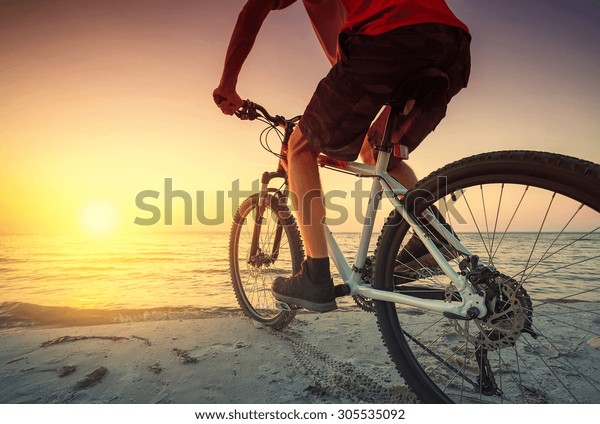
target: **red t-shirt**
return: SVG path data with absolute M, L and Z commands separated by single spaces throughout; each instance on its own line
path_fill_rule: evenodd
M 444 0 L 341 0 L 349 14 L 342 30 L 350 29 L 359 33 L 369 35 L 378 35 L 403 26 L 427 23 L 438 23 L 461 28 L 468 32 L 468 27 L 455 16 Z
M 351 29 L 359 33 L 370 35 L 375 35 L 384 33 L 402 26 L 427 23 L 440 23 L 461 28 L 468 32 L 467 26 L 456 18 L 443 0 L 302 0 L 314 28 L 326 54 L 333 66 L 339 58 L 337 51 L 337 42 L 339 32 L 346 29 Z M 271 0 L 273 9 L 284 9 L 298 0 Z

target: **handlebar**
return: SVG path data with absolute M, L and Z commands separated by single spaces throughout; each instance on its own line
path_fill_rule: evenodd
M 286 127 L 289 125 L 295 125 L 299 121 L 301 116 L 297 116 L 291 119 L 287 119 L 280 115 L 271 115 L 263 106 L 245 99 L 242 108 L 235 112 L 235 115 L 242 120 L 254 120 L 261 117 L 272 123 L 273 125 Z

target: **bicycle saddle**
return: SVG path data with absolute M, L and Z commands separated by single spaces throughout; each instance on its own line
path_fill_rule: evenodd
M 449 79 L 447 74 L 438 68 L 430 67 L 418 71 L 408 76 L 396 91 L 393 97 L 395 100 L 389 103 L 393 112 L 403 115 L 408 115 L 416 103 L 420 103 L 433 96 L 439 95 L 448 91 L 449 87 Z

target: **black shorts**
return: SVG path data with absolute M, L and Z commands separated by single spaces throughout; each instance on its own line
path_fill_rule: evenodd
M 421 24 L 403 27 L 380 35 L 372 36 L 342 32 L 339 39 L 342 58 L 319 84 L 300 121 L 300 129 L 307 138 L 313 149 L 339 160 L 355 160 L 358 156 L 363 141 L 372 122 L 384 105 L 394 100 L 393 94 L 407 76 L 425 68 L 438 67 L 449 75 L 450 87 L 446 98 L 412 109 L 415 117 L 408 132 L 401 141 L 411 152 L 434 129 L 446 114 L 446 107 L 451 98 L 467 85 L 470 71 L 470 35 L 461 29 L 441 24 Z

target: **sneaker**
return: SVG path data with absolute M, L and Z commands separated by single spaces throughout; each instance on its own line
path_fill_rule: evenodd
M 413 275 L 423 268 L 439 268 L 438 264 L 422 242 L 415 234 L 413 236 L 399 254 L 397 258 L 398 265 L 394 269 L 394 273 L 407 274 L 407 280 L 411 279 L 415 279 Z M 436 244 L 443 256 L 448 261 L 453 260 L 459 256 L 459 252 L 448 244 L 443 244 L 436 242 Z
M 333 282 L 330 276 L 326 278 L 320 278 L 314 281 L 309 277 L 308 261 L 303 261 L 301 271 L 289 278 L 281 277 L 277 277 L 272 284 L 272 292 L 274 297 L 279 301 L 317 312 L 328 312 L 337 309 L 337 305 L 335 299 L 335 291 Z
M 426 268 L 438 268 L 438 264 L 420 239 L 414 234 L 397 256 L 398 265 L 394 269 L 395 275 L 405 275 L 406 282 L 415 281 L 414 273 L 419 274 L 419 270 Z M 429 227 L 429 224 L 425 224 L 436 239 L 434 242 L 439 249 L 445 259 L 449 261 L 458 257 L 460 253 L 449 244 L 439 241 L 444 239 L 437 231 Z M 431 206 L 430 209 L 447 230 L 458 238 L 452 229 L 435 206 Z

